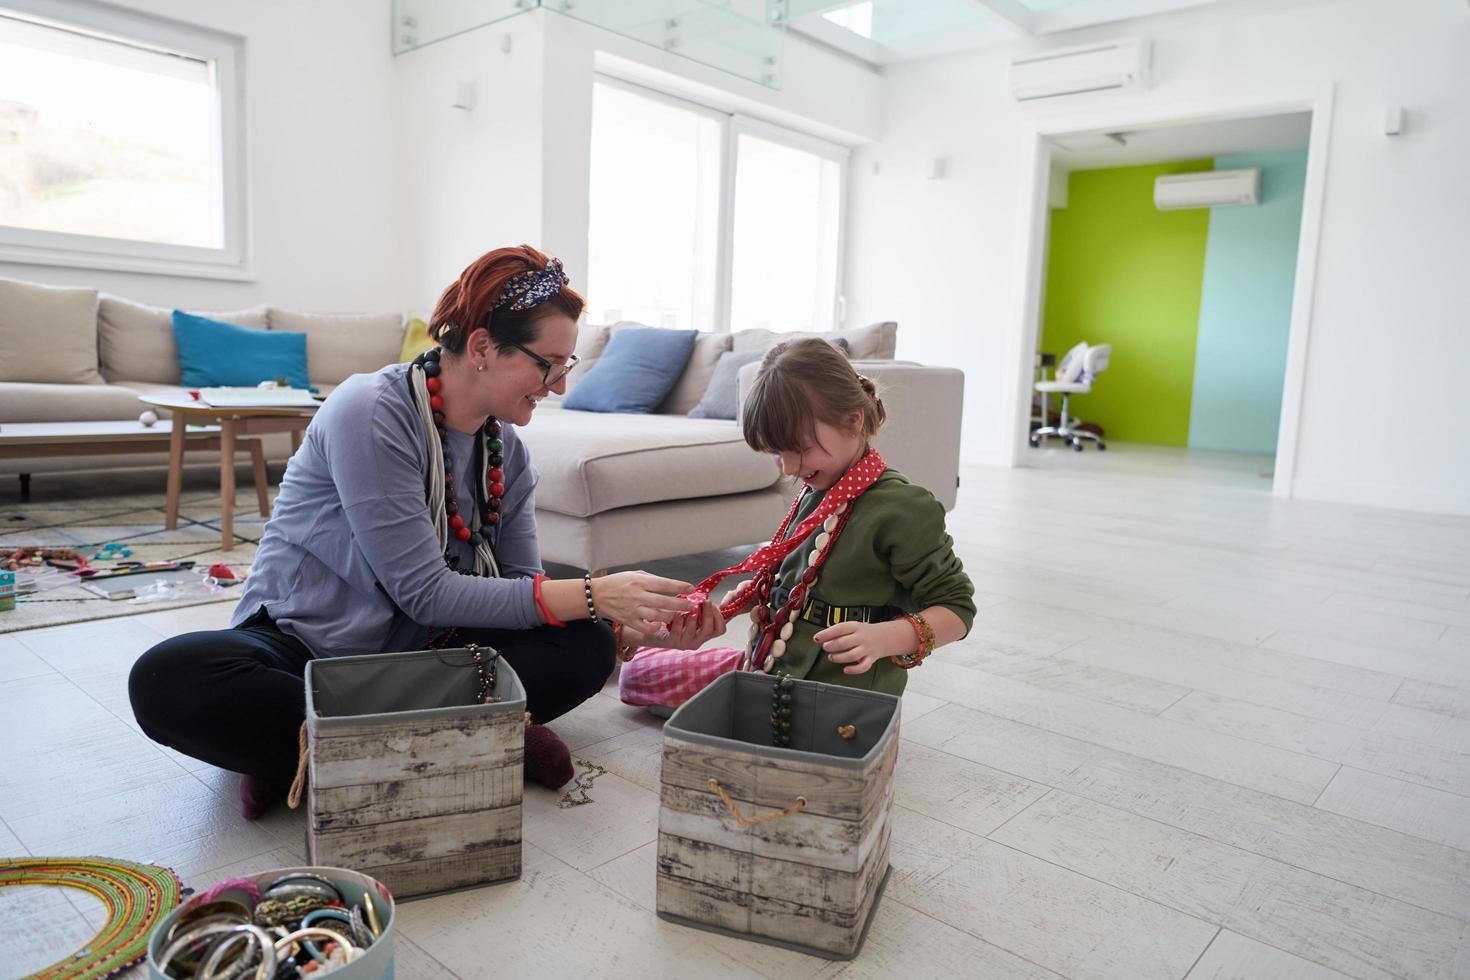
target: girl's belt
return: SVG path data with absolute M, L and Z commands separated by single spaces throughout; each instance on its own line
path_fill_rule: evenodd
M 799 618 L 822 627 L 832 626 L 842 622 L 853 621 L 868 623 L 885 622 L 903 614 L 903 610 L 894 606 L 837 605 L 824 600 L 814 594 L 809 594 L 799 614 Z M 790 588 L 781 587 L 773 590 L 772 599 L 773 608 L 780 609 L 790 597 Z

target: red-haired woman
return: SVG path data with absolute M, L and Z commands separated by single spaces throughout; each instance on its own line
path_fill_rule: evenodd
M 229 630 L 191 633 L 165 641 L 144 654 L 132 669 L 129 686 L 134 715 L 149 738 L 241 775 L 240 808 L 251 820 L 284 792 L 297 768 L 298 730 L 304 718 L 304 669 L 309 658 L 477 644 L 495 647 L 511 663 L 526 688 L 533 725 L 528 731 L 527 776 L 558 785 L 571 775 L 566 749 L 542 724 L 569 711 L 600 690 L 616 663 L 613 632 L 602 619 L 632 626 L 666 622 L 690 605 L 674 596 L 692 586 L 637 571 L 557 581 L 542 575 L 533 500 L 537 474 L 514 428 L 529 423 L 544 396 L 565 390 L 583 304 L 556 260 L 525 246 L 493 250 L 470 265 L 443 293 L 432 316 L 431 334 L 440 346 L 412 362 L 349 378 L 326 400 L 288 469 Z M 676 638 L 695 647 L 724 629 L 716 615 Z

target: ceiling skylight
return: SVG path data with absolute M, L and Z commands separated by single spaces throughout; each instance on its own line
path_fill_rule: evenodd
M 824 19 L 866 39 L 873 39 L 873 0 L 851 4 L 851 5 L 822 13 Z

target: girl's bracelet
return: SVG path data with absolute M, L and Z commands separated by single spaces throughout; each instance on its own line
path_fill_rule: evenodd
M 906 620 L 915 632 L 918 642 L 917 653 L 893 655 L 889 659 L 902 669 L 912 669 L 920 665 L 932 652 L 935 646 L 936 638 L 933 629 L 921 613 L 907 614 L 895 618 Z

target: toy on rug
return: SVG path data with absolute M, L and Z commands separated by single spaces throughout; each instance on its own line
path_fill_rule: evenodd
M 154 865 L 98 857 L 80 858 L 0 858 L 0 885 L 41 885 L 79 888 L 99 898 L 107 909 L 107 921 L 84 948 L 31 975 L 32 980 L 99 980 L 119 973 L 145 958 L 149 936 L 155 926 L 179 904 L 182 883 L 172 870 Z
M 73 570 L 87 566 L 87 559 L 74 550 L 33 546 L 22 546 L 12 549 L 0 548 L 0 568 L 5 568 L 11 571 L 36 571 L 36 566 L 45 565 L 66 570 Z

